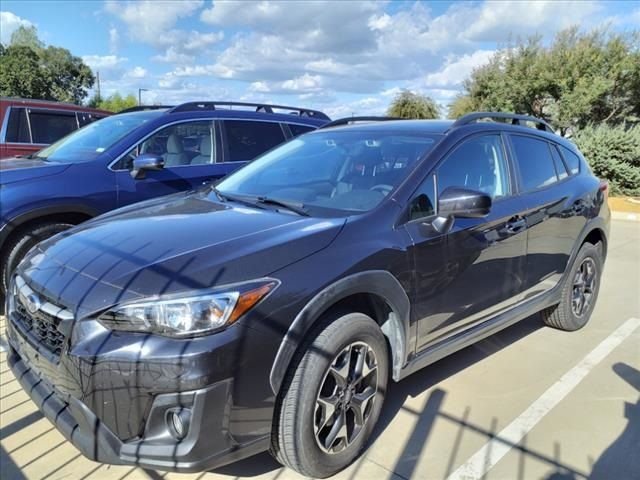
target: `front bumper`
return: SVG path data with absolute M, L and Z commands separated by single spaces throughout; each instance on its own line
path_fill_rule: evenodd
M 194 472 L 212 469 L 265 450 L 270 446 L 268 436 L 243 445 L 235 443 L 229 433 L 229 402 L 232 386 L 232 380 L 220 382 L 209 387 L 193 391 L 173 394 L 156 395 L 148 416 L 144 433 L 140 438 L 122 441 L 83 403 L 71 395 L 60 392 L 43 377 L 11 344 L 8 354 L 8 364 L 21 385 L 45 416 L 83 455 L 92 460 L 112 464 L 129 464 L 147 468 L 185 472 Z M 191 410 L 190 427 L 186 436 L 179 441 L 173 437 L 168 426 L 166 413 L 177 405 Z

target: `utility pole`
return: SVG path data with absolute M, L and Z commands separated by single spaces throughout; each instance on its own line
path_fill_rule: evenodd
M 138 105 L 140 106 L 142 105 L 141 98 L 141 92 L 145 91 L 149 91 L 148 89 L 140 88 L 138 90 Z
M 99 71 L 96 72 L 97 86 L 97 94 L 96 96 L 99 103 L 101 100 L 101 93 L 100 82 L 100 78 Z

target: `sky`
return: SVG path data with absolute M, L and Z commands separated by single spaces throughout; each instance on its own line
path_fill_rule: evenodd
M 640 1 L 476 1 L 472 2 L 340 1 L 225 1 L 211 0 L 69 1 L 3 0 L 0 4 L 0 39 L 5 45 L 19 25 L 36 25 L 41 39 L 47 44 L 64 47 L 83 59 L 95 71 L 99 71 L 103 96 L 116 92 L 137 95 L 141 87 L 143 103 L 175 104 L 195 100 L 225 100 L 267 102 L 318 109 L 333 117 L 383 114 L 395 94 L 402 88 L 429 95 L 444 107 L 462 90 L 462 81 L 497 50 L 508 45 L 509 40 L 538 34 L 548 43 L 558 31 L 574 24 L 585 30 L 608 24 L 614 31 L 640 28 Z

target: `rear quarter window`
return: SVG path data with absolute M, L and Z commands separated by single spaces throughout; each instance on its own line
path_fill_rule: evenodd
M 75 112 L 54 112 L 30 110 L 29 115 L 33 143 L 46 144 L 51 144 L 77 129 L 78 125 L 76 119 Z
M 549 143 L 547 141 L 527 136 L 515 135 L 511 135 L 511 140 L 516 160 L 520 173 L 520 179 L 524 191 L 529 191 L 538 189 L 552 184 L 558 181 L 556 170 L 551 152 Z
M 572 175 L 579 173 L 580 169 L 580 164 L 581 162 L 579 156 L 570 150 L 565 147 L 560 146 L 561 151 L 566 163 L 570 173 Z

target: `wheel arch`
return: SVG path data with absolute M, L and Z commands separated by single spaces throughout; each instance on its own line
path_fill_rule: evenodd
M 399 379 L 399 374 L 407 359 L 407 344 L 410 337 L 410 304 L 408 296 L 398 280 L 389 271 L 376 270 L 357 273 L 343 278 L 328 286 L 313 297 L 298 314 L 290 326 L 280 345 L 270 373 L 270 383 L 274 393 L 278 394 L 284 378 L 294 356 L 307 335 L 314 327 L 319 318 L 334 309 L 350 308 L 371 315 L 380 326 L 383 333 L 388 340 L 391 352 L 391 371 L 394 379 Z
M 90 219 L 98 215 L 98 211 L 84 205 L 71 205 L 59 205 L 35 209 L 17 216 L 9 220 L 0 231 L 0 252 L 3 252 L 8 241 L 15 234 L 31 225 L 35 225 L 47 221 L 60 221 L 60 222 L 77 224 Z

